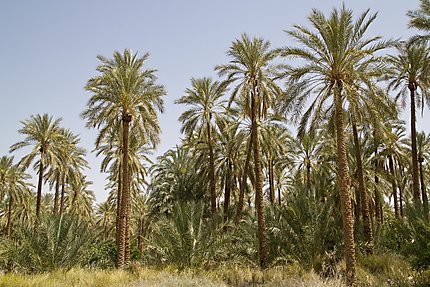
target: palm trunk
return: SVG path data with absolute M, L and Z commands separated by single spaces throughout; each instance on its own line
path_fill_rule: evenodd
M 60 173 L 59 171 L 56 175 L 55 195 L 54 198 L 53 214 L 56 215 L 58 214 L 58 210 L 60 193 Z
M 415 99 L 415 88 L 413 84 L 409 84 L 410 95 L 410 99 L 411 119 L 411 130 L 412 152 L 412 184 L 413 196 L 414 202 L 416 207 L 420 206 L 420 195 L 419 191 L 418 170 L 417 145 L 416 136 L 416 127 L 415 122 L 416 122 Z
M 403 185 L 401 181 L 399 184 L 399 205 L 400 217 L 403 217 Z M 401 179 L 402 177 L 403 179 L 403 169 L 402 165 L 398 159 L 397 161 L 398 171 Z
M 130 195 L 130 199 L 128 205 L 128 215 L 126 218 L 126 231 L 125 250 L 124 254 L 126 263 L 127 265 L 130 261 L 130 255 L 131 257 L 130 250 L 130 242 L 131 238 L 130 223 L 132 211 L 131 206 L 131 199 L 132 195 L 131 194 L 131 190 L 129 191 Z M 129 169 L 128 177 L 128 181 L 129 189 L 131 186 L 131 172 Z
M 267 244 L 266 239 L 265 216 L 264 208 L 263 187 L 263 180 L 261 162 L 261 156 L 260 145 L 258 135 L 257 108 L 257 95 L 256 88 L 254 85 L 251 102 L 252 132 L 253 151 L 254 159 L 255 185 L 256 204 L 257 214 L 258 235 L 259 241 L 259 249 L 260 267 L 264 269 L 267 268 Z
M 227 169 L 225 181 L 224 203 L 224 221 L 227 221 L 229 212 L 229 208 L 231 191 L 231 181 L 232 183 L 231 174 L 231 165 L 230 160 L 227 160 Z
M 236 224 L 240 220 L 243 209 L 244 203 L 244 197 L 247 179 L 248 175 L 248 171 L 251 154 L 252 148 L 252 129 L 251 131 L 251 137 L 249 141 L 248 141 L 246 157 L 245 162 L 243 169 L 243 172 L 241 180 L 239 195 L 236 214 L 236 219 L 235 217 Z
M 216 193 L 215 172 L 215 164 L 214 153 L 212 143 L 212 129 L 209 122 L 207 122 L 207 131 L 209 154 L 209 176 L 210 186 L 211 208 L 211 213 L 213 216 L 216 212 Z
M 120 162 L 118 169 L 118 180 L 117 195 L 117 199 L 116 218 L 116 228 L 115 232 L 116 232 L 115 236 L 116 240 L 116 247 L 117 253 L 120 248 L 120 223 L 121 209 L 122 189 L 122 165 Z
M 142 256 L 143 252 L 143 220 L 140 218 L 138 221 L 138 248 L 140 256 Z
M 7 238 L 10 239 L 12 238 L 12 219 L 11 221 L 12 215 L 11 217 L 12 212 L 13 198 L 11 193 L 9 192 L 8 212 L 7 219 L 7 223 L 6 230 Z
M 399 216 L 399 210 L 397 196 L 397 190 L 396 183 L 394 166 L 393 159 L 391 155 L 389 155 L 388 158 L 389 162 L 389 166 L 391 177 L 392 190 L 394 205 L 395 217 L 398 218 Z
M 129 257 L 125 254 L 126 252 L 127 228 L 127 221 L 129 217 L 130 195 L 129 179 L 128 172 L 129 174 L 128 159 L 128 147 L 129 127 L 131 120 L 131 115 L 127 114 L 123 114 L 122 120 L 123 136 L 123 144 L 122 177 L 122 190 L 120 214 L 119 227 L 119 241 L 117 253 L 117 261 L 116 263 L 118 268 L 123 268 L 127 263 L 126 258 Z
M 428 198 L 427 195 L 424 182 L 423 169 L 422 164 L 423 160 L 422 156 L 419 160 L 419 165 L 420 179 L 421 193 L 423 204 L 423 209 L 425 217 L 426 218 L 428 218 L 429 212 Z
M 337 154 L 338 152 L 337 165 L 338 173 L 337 175 L 338 187 L 340 194 L 341 207 L 343 226 L 345 245 L 346 276 L 347 286 L 355 286 L 355 276 L 356 272 L 355 267 L 356 263 L 353 221 L 350 190 L 350 181 L 346 145 L 343 113 L 342 100 L 342 87 L 340 83 L 335 86 L 334 102 L 335 110 L 336 131 L 337 139 Z
M 376 222 L 380 225 L 382 224 L 382 207 L 381 209 L 382 204 L 381 201 L 382 201 L 380 192 L 378 188 L 379 182 L 379 178 L 377 174 L 377 171 L 379 167 L 379 163 L 378 160 L 375 160 L 375 178 L 374 176 L 375 184 L 375 191 L 374 189 L 375 194 L 374 201 L 375 201 L 374 205 Z M 377 154 L 377 151 L 375 151 L 375 158 Z
M 368 202 L 367 193 L 364 177 L 362 164 L 361 153 L 361 149 L 359 141 L 356 123 L 355 119 L 353 116 L 352 121 L 353 134 L 354 142 L 355 156 L 357 164 L 358 190 L 359 190 L 360 200 L 361 213 L 363 218 L 363 228 L 364 236 L 366 243 L 366 250 L 369 254 L 373 254 L 373 242 L 372 227 L 371 223 L 369 206 Z
M 279 185 L 279 182 L 278 184 L 277 190 L 278 192 L 278 205 L 281 206 L 281 189 Z
M 63 171 L 61 182 L 61 191 L 60 206 L 60 210 L 59 215 L 61 216 L 63 214 L 64 210 L 65 191 L 65 188 L 66 176 L 64 172 Z
M 275 192 L 274 181 L 273 168 L 274 170 L 273 164 L 273 160 L 271 157 L 268 161 L 269 177 L 269 199 L 273 208 L 274 204 L 275 206 Z
M 44 168 L 42 160 L 42 156 L 41 156 L 39 164 L 38 184 L 37 190 L 36 209 L 36 217 L 35 230 L 37 234 L 39 224 L 40 222 L 40 214 L 41 204 L 42 194 L 43 174 Z

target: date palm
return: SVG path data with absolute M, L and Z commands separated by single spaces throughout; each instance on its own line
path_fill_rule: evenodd
M 421 194 L 423 202 L 423 208 L 425 216 L 428 217 L 429 209 L 428 197 L 425 182 L 425 178 L 423 169 L 425 168 L 425 165 L 430 163 L 430 136 L 424 132 L 417 133 L 417 147 L 419 167 Z
M 416 128 L 416 107 L 423 109 L 425 104 L 430 105 L 430 59 L 429 50 L 423 42 L 418 44 L 402 45 L 398 47 L 398 54 L 388 56 L 388 62 L 392 68 L 387 77 L 389 81 L 388 88 L 397 92 L 396 100 L 401 99 L 402 106 L 405 107 L 407 95 L 409 95 L 410 105 L 411 149 L 412 165 L 412 187 L 415 204 L 420 205 L 420 200 L 418 166 L 417 135 Z
M 381 41 L 380 37 L 365 38 L 366 31 L 375 19 L 377 14 L 369 15 L 369 10 L 360 15 L 358 19 L 354 22 L 352 11 L 343 7 L 339 10 L 334 8 L 329 17 L 314 8 L 308 18 L 314 28 L 311 30 L 299 25 L 294 25 L 292 30 L 286 32 L 303 46 L 296 48 L 285 48 L 282 53 L 285 58 L 304 60 L 303 64 L 288 68 L 286 72 L 290 98 L 287 101 L 288 107 L 295 111 L 296 116 L 300 116 L 302 108 L 306 105 L 311 95 L 315 97 L 306 111 L 301 118 L 299 130 L 303 135 L 309 121 L 312 129 L 316 128 L 327 115 L 332 115 L 336 129 L 337 161 L 337 173 L 338 189 L 340 193 L 345 245 L 345 256 L 347 277 L 347 284 L 351 286 L 355 285 L 355 248 L 350 188 L 350 183 L 345 130 L 344 106 L 357 103 L 366 93 L 362 90 L 361 83 L 368 83 L 373 79 L 372 68 L 378 69 L 381 63 L 375 53 L 386 47 L 389 43 Z
M 38 178 L 36 206 L 36 218 L 37 218 L 35 226 L 36 230 L 39 223 L 42 195 L 42 189 L 44 172 L 49 165 L 58 160 L 58 156 L 59 156 L 57 148 L 59 140 L 61 139 L 60 126 L 61 119 L 55 119 L 47 114 L 40 115 L 30 116 L 30 119 L 22 121 L 23 126 L 18 132 L 26 137 L 24 140 L 14 144 L 10 148 L 10 152 L 12 152 L 30 146 L 32 147 L 31 151 L 19 161 L 19 165 L 25 168 L 27 168 L 38 156 L 39 158 L 34 165 L 34 168 L 37 169 Z
M 220 76 L 227 76 L 227 82 L 232 85 L 236 84 L 233 90 L 230 101 L 232 103 L 236 96 L 242 97 L 241 101 L 243 104 L 242 109 L 251 121 L 251 133 L 254 162 L 255 184 L 256 203 L 258 227 L 259 249 L 260 267 L 267 268 L 267 250 L 263 192 L 263 179 L 260 141 L 259 140 L 259 129 L 261 122 L 266 116 L 275 101 L 276 96 L 282 93 L 281 89 L 274 80 L 274 72 L 277 68 L 273 65 L 273 61 L 278 55 L 278 51 L 270 48 L 270 42 L 259 38 L 250 39 L 246 34 L 243 34 L 240 39 L 235 39 L 227 53 L 231 60 L 228 64 L 215 67 Z
M 409 23 L 409 27 L 415 28 L 422 31 L 426 33 L 427 34 L 421 35 L 419 35 L 412 37 L 411 42 L 415 40 L 422 40 L 426 41 L 430 39 L 430 1 L 428 0 L 420 0 L 420 5 L 419 9 L 415 10 L 411 10 L 407 12 L 407 14 L 410 18 Z
M 24 172 L 22 168 L 17 165 L 13 163 L 15 157 L 4 156 L 0 158 L 0 201 L 2 201 L 6 195 L 7 199 L 7 207 L 6 232 L 6 236 L 10 239 L 12 235 L 12 228 L 13 224 L 12 219 L 13 208 L 17 203 L 20 204 L 22 198 L 29 192 L 30 185 L 27 180 L 30 179 L 30 176 Z
M 163 102 L 162 97 L 165 93 L 164 87 L 156 84 L 155 70 L 143 68 L 149 54 L 139 57 L 128 49 L 122 53 L 115 51 L 112 59 L 101 56 L 96 57 L 101 61 L 97 69 L 100 74 L 90 79 L 85 88 L 91 93 L 91 97 L 82 115 L 87 121 L 87 127 L 96 127 L 100 130 L 96 144 L 106 138 L 112 130 L 117 130 L 120 125 L 122 129 L 122 148 L 123 146 L 121 212 L 119 225 L 120 232 L 117 256 L 117 266 L 121 268 L 128 263 L 130 251 L 127 247 L 130 239 L 130 231 L 127 224 L 130 220 L 130 192 L 129 169 L 129 131 L 145 144 L 158 145 L 160 129 L 158 122 L 157 111 L 163 111 Z
M 181 114 L 179 120 L 183 125 L 180 131 L 189 136 L 196 133 L 200 138 L 206 136 L 205 140 L 209 153 L 209 166 L 208 170 L 209 178 L 209 184 L 211 203 L 211 213 L 216 214 L 216 190 L 215 167 L 214 145 L 215 139 L 214 135 L 216 127 L 222 125 L 225 102 L 222 98 L 226 90 L 226 85 L 208 78 L 202 78 L 198 79 L 192 78 L 191 83 L 192 87 L 187 89 L 184 95 L 174 103 L 190 106 L 190 109 Z

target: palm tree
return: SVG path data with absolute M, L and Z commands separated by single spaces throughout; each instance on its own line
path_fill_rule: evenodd
M 225 102 L 222 98 L 226 90 L 226 85 L 208 78 L 194 79 L 194 77 L 191 81 L 192 88 L 188 88 L 185 92 L 185 95 L 175 102 L 177 104 L 184 104 L 192 107 L 180 115 L 179 120 L 183 125 L 181 129 L 186 135 L 197 134 L 200 136 L 206 135 L 206 142 L 209 153 L 209 181 L 211 204 L 211 213 L 216 214 L 216 191 L 215 170 L 214 141 L 215 141 L 214 132 L 215 127 L 222 125 L 223 120 L 222 118 Z
M 96 225 L 101 227 L 103 231 L 102 230 L 103 237 L 103 241 L 107 241 L 109 239 L 111 231 L 115 228 L 115 217 L 116 213 L 115 209 L 115 205 L 110 203 L 109 201 L 105 201 L 103 202 L 98 204 L 96 208 Z
M 74 215 L 78 219 L 83 220 L 90 223 L 93 219 L 93 204 L 95 200 L 94 192 L 87 187 L 93 183 L 87 180 L 85 175 L 81 174 L 75 179 L 71 181 L 68 186 L 69 190 L 67 198 L 65 200 L 67 204 L 68 208 L 68 212 Z
M 403 108 L 405 105 L 407 96 L 409 93 L 410 103 L 410 112 L 411 116 L 410 120 L 411 134 L 412 160 L 412 187 L 415 204 L 420 205 L 418 165 L 417 143 L 416 120 L 416 107 L 421 107 L 423 112 L 425 102 L 430 106 L 430 94 L 429 90 L 430 84 L 430 57 L 428 49 L 423 42 L 418 44 L 402 45 L 398 47 L 398 55 L 393 56 L 391 55 L 388 56 L 388 61 L 392 68 L 387 77 L 389 81 L 388 88 L 399 91 L 395 100 L 401 98 Z
M 427 41 L 430 37 L 430 1 L 428 0 L 420 0 L 420 6 L 418 10 L 411 10 L 407 12 L 407 14 L 410 18 L 409 25 L 409 27 L 418 29 L 426 33 L 425 35 L 418 35 L 411 38 L 411 43 L 415 40 L 422 40 Z
M 47 114 L 30 116 L 30 119 L 22 121 L 23 126 L 18 132 L 26 137 L 24 140 L 14 144 L 10 148 L 10 153 L 28 146 L 32 146 L 32 150 L 18 162 L 18 163 L 26 169 L 36 157 L 39 156 L 39 160 L 35 163 L 34 168 L 37 169 L 38 178 L 36 208 L 36 218 L 37 218 L 35 226 L 36 230 L 38 226 L 40 218 L 40 214 L 42 195 L 42 188 L 44 172 L 47 167 L 58 160 L 58 143 L 61 137 L 60 128 L 61 119 L 55 119 Z
M 229 218 L 230 200 L 231 196 L 234 195 L 237 179 L 240 179 L 240 167 L 243 163 L 240 159 L 240 152 L 244 141 L 246 142 L 247 134 L 239 129 L 239 122 L 233 121 L 227 121 L 226 127 L 219 133 L 216 147 L 215 148 L 218 155 L 218 160 L 217 165 L 219 170 L 221 180 L 224 186 L 224 200 L 223 204 L 224 220 L 225 222 Z
M 427 193 L 426 188 L 423 169 L 425 163 L 430 163 L 430 136 L 424 132 L 417 133 L 417 147 L 419 167 L 420 178 L 421 194 L 423 202 L 423 209 L 426 217 L 428 217 L 429 210 L 429 206 Z
M 162 97 L 165 93 L 164 87 L 156 84 L 155 70 L 144 70 L 143 66 L 150 54 L 146 54 L 140 58 L 129 50 L 125 50 L 122 54 L 115 51 L 111 60 L 102 56 L 97 57 L 101 63 L 96 69 L 101 74 L 92 78 L 87 83 L 86 88 L 92 95 L 82 116 L 87 122 L 87 127 L 96 127 L 100 129 L 97 143 L 106 138 L 112 130 L 118 130 L 119 125 L 122 124 L 122 145 L 123 149 L 122 172 L 121 213 L 119 225 L 120 232 L 117 256 L 117 266 L 121 268 L 128 262 L 130 251 L 127 247 L 130 239 L 130 232 L 128 222 L 130 222 L 130 192 L 129 169 L 129 131 L 146 144 L 156 145 L 159 141 L 160 128 L 158 123 L 157 110 L 163 112 L 163 102 Z
M 272 65 L 272 61 L 278 56 L 278 51 L 270 49 L 270 42 L 257 38 L 250 39 L 246 34 L 243 34 L 240 39 L 236 39 L 232 44 L 227 54 L 231 59 L 229 63 L 225 65 L 220 65 L 215 68 L 221 76 L 227 75 L 227 82 L 231 85 L 238 82 L 233 91 L 230 100 L 231 103 L 238 94 L 242 99 L 243 104 L 242 108 L 247 116 L 251 121 L 251 135 L 254 160 L 255 187 L 258 228 L 260 265 L 263 269 L 267 267 L 267 248 L 264 212 L 263 191 L 263 179 L 260 142 L 259 139 L 259 127 L 261 124 L 261 120 L 265 118 L 269 110 L 272 106 L 277 95 L 282 93 L 281 89 L 274 80 L 273 73 L 277 68 Z
M 7 206 L 6 236 L 10 239 L 12 235 L 12 225 L 13 227 L 12 216 L 13 211 L 12 209 L 15 202 L 20 203 L 22 198 L 29 190 L 30 184 L 26 181 L 31 177 L 23 171 L 24 170 L 17 165 L 13 163 L 14 157 L 4 156 L 0 158 L 0 199 L 1 201 L 6 194 L 8 199 Z
M 283 48 L 283 56 L 289 58 L 297 58 L 306 62 L 296 67 L 287 68 L 288 84 L 290 97 L 287 107 L 294 110 L 298 116 L 310 95 L 317 95 L 303 115 L 300 124 L 299 133 L 303 134 L 311 117 L 311 129 L 315 129 L 323 119 L 325 115 L 332 115 L 336 129 L 337 151 L 337 171 L 338 189 L 340 193 L 342 214 L 345 242 L 345 255 L 347 278 L 347 283 L 351 286 L 355 285 L 355 249 L 349 175 L 345 130 L 344 103 L 355 104 L 365 94 L 362 87 L 356 83 L 369 83 L 374 76 L 369 72 L 373 69 L 379 69 L 381 63 L 375 53 L 386 47 L 388 43 L 381 41 L 379 36 L 367 39 L 364 36 L 369 26 L 376 19 L 376 14 L 369 16 L 369 10 L 365 11 L 354 23 L 352 11 L 343 7 L 339 10 L 334 9 L 328 18 L 321 12 L 314 8 L 308 18 L 316 31 L 313 31 L 299 25 L 294 25 L 294 29 L 286 32 L 304 46 L 303 48 Z M 333 95 L 333 100 L 331 105 L 326 106 L 327 101 Z

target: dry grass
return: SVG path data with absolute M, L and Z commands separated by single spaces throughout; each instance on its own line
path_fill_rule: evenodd
M 197 286 L 218 287 L 235 286 L 240 287 L 259 286 L 263 287 L 276 286 L 302 287 L 306 286 L 325 287 L 339 287 L 344 286 L 340 280 L 334 280 L 324 281 L 319 276 L 314 273 L 304 272 L 299 268 L 294 266 L 287 268 L 274 268 L 263 272 L 257 269 L 234 266 L 227 266 L 209 271 L 202 271 L 196 272 L 192 270 L 181 272 L 168 268 L 161 270 L 136 266 L 132 266 L 129 270 L 90 270 L 77 268 L 66 271 L 59 270 L 51 273 L 31 275 L 11 274 L 4 274 L 0 276 L 0 287 L 70 287 L 74 286 L 109 287 L 155 287 L 159 286 L 168 287 L 180 286 L 187 287 Z

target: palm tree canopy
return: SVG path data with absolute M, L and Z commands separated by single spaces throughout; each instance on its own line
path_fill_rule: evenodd
M 289 59 L 297 59 L 302 64 L 295 67 L 287 67 L 285 71 L 288 86 L 286 106 L 282 107 L 284 111 L 294 111 L 294 120 L 301 118 L 299 133 L 303 133 L 312 114 L 311 127 L 315 128 L 319 126 L 322 117 L 331 113 L 333 106 L 325 104 L 335 89 L 339 87 L 343 90 L 341 101 L 345 104 L 345 99 L 351 104 L 358 106 L 369 101 L 361 98 L 370 96 L 381 102 L 380 90 L 375 86 L 375 78 L 383 74 L 385 67 L 381 57 L 377 56 L 377 52 L 393 45 L 394 41 L 383 41 L 380 36 L 366 38 L 365 33 L 376 18 L 377 14 L 369 14 L 369 9 L 360 15 L 355 22 L 353 18 L 353 12 L 343 6 L 339 11 L 335 7 L 328 18 L 319 10 L 313 9 L 308 18 L 314 28 L 312 30 L 299 25 L 294 25 L 292 30 L 285 31 L 303 47 L 287 47 L 282 49 L 282 55 Z M 302 116 L 301 111 L 308 103 L 309 96 L 316 94 L 316 98 Z
M 279 55 L 279 51 L 275 49 L 270 49 L 270 41 L 265 41 L 261 38 L 256 38 L 250 39 L 248 35 L 243 34 L 240 39 L 235 39 L 227 53 L 231 60 L 228 64 L 216 66 L 215 69 L 221 76 L 227 75 L 227 83 L 231 84 L 238 82 L 231 95 L 229 105 L 233 102 L 238 94 L 243 100 L 245 114 L 251 117 L 251 97 L 256 96 L 257 118 L 265 117 L 269 108 L 273 107 L 276 95 L 282 94 L 282 91 L 274 79 L 277 72 L 280 66 L 271 62 Z M 253 91 L 254 87 L 257 90 Z
M 401 99 L 402 106 L 405 107 L 406 100 L 409 96 L 409 91 L 411 87 L 415 92 L 417 106 L 421 107 L 422 113 L 426 102 L 430 107 L 430 94 L 429 90 L 430 84 L 430 56 L 429 51 L 425 43 L 417 43 L 408 45 L 404 44 L 398 46 L 398 55 L 389 55 L 387 61 L 391 67 L 390 71 L 385 77 L 389 80 L 388 88 L 399 92 L 398 93 L 396 99 Z
M 142 69 L 149 55 L 147 54 L 140 58 L 127 49 L 122 54 L 115 50 L 112 60 L 102 56 L 97 57 L 101 63 L 96 69 L 101 74 L 90 79 L 85 88 L 92 93 L 86 109 L 81 115 L 87 120 L 87 126 L 100 128 L 100 133 L 96 143 L 97 146 L 112 130 L 120 126 L 120 121 L 126 117 L 131 119 L 133 133 L 139 135 L 143 142 L 154 145 L 158 144 L 160 129 L 157 117 L 157 110 L 163 112 L 163 101 L 162 97 L 165 93 L 164 87 L 155 83 L 156 79 L 155 74 L 156 70 L 150 69 Z
M 20 160 L 19 164 L 26 168 L 27 168 L 38 154 L 42 155 L 41 159 L 44 166 L 57 160 L 58 155 L 55 151 L 56 146 L 61 138 L 60 127 L 61 118 L 55 119 L 47 114 L 39 115 L 33 115 L 28 119 L 20 122 L 24 125 L 18 132 L 26 136 L 24 140 L 16 143 L 10 147 L 10 152 L 13 152 L 19 149 L 29 146 L 33 147 L 31 151 Z
M 222 99 L 226 91 L 226 84 L 214 81 L 210 78 L 200 78 L 198 79 L 192 78 L 191 83 L 192 87 L 186 89 L 185 94 L 174 103 L 179 104 L 184 104 L 192 107 L 180 115 L 179 120 L 183 125 L 180 132 L 184 132 L 188 135 L 190 135 L 194 132 L 201 133 L 208 123 L 213 127 L 222 125 L 223 120 L 222 117 L 222 113 L 225 109 L 226 102 Z

